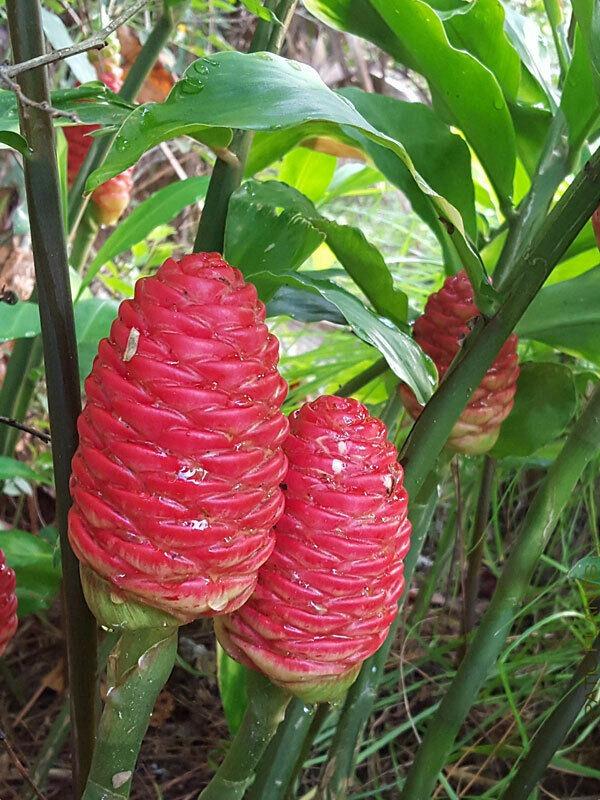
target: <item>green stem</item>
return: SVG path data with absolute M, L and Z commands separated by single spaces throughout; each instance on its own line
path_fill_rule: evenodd
M 17 340 L 11 355 L 0 394 L 0 415 L 13 419 L 24 420 L 30 405 L 31 398 L 37 383 L 37 370 L 41 367 L 42 357 L 42 345 L 40 336 Z M 12 457 L 20 431 L 8 426 L 1 426 L 0 431 L 0 455 Z
M 239 130 L 234 133 L 229 149 L 237 158 L 236 164 L 217 159 L 213 169 L 202 212 L 194 245 L 194 252 L 223 252 L 226 221 L 230 197 L 240 185 L 243 177 L 245 165 L 252 141 L 253 132 Z M 273 0 L 264 4 L 274 12 L 280 21 L 280 25 L 272 24 L 264 20 L 258 20 L 249 52 L 269 51 L 277 53 L 280 48 L 295 7 L 297 0 Z
M 77 560 L 70 547 L 67 532 L 67 516 L 71 501 L 69 486 L 71 460 L 78 443 L 76 424 L 81 407 L 77 351 L 60 194 L 52 118 L 41 106 L 50 102 L 46 67 L 22 73 L 18 80 L 24 95 L 38 103 L 40 107 L 20 106 L 21 131 L 29 145 L 30 153 L 23 161 L 42 333 L 56 492 L 56 522 L 60 537 L 63 580 L 63 606 L 74 747 L 73 760 L 74 794 L 78 797 L 86 777 L 92 753 L 95 729 L 96 647 L 96 625 L 83 597 Z M 9 31 L 14 60 L 22 61 L 45 53 L 45 45 L 39 0 L 7 0 Z
M 600 202 L 600 151 L 597 151 L 569 187 L 545 220 L 531 246 L 519 260 L 514 272 L 515 279 L 507 291 L 503 302 L 496 314 L 490 320 L 480 320 L 472 334 L 468 338 L 440 386 L 425 407 L 412 429 L 401 453 L 406 472 L 406 484 L 409 494 L 414 496 L 425 478 L 430 472 L 453 427 L 472 394 L 493 362 L 498 352 L 560 259 Z
M 480 574 L 484 551 L 486 530 L 488 524 L 491 500 L 491 492 L 495 473 L 496 463 L 494 459 L 489 456 L 485 456 L 482 471 L 480 489 L 477 504 L 470 547 L 465 585 L 465 595 L 463 599 L 464 609 L 464 633 L 468 635 L 475 627 L 476 617 L 476 611 L 475 607 L 479 592 Z
M 525 253 L 549 208 L 558 188 L 570 170 L 574 159 L 574 153 L 569 149 L 567 128 L 563 113 L 559 111 L 553 119 L 541 157 L 529 191 L 519 206 L 517 214 L 509 223 L 509 231 L 497 265 L 494 270 L 494 286 L 501 291 L 514 278 L 518 278 L 518 269 L 521 257 Z
M 600 445 L 600 386 L 595 391 L 557 458 L 550 468 L 530 507 L 506 563 L 489 606 L 480 623 L 469 649 L 427 729 L 403 788 L 402 800 L 420 800 L 431 797 L 439 774 L 454 743 L 457 734 L 504 645 L 524 595 L 530 585 L 531 577 L 564 508 L 570 498 L 585 467 L 596 454 Z
M 248 675 L 249 703 L 240 727 L 221 765 L 208 785 L 201 793 L 198 800 L 241 800 L 254 779 L 256 766 L 283 719 L 290 697 L 288 693 L 270 683 L 265 677 L 254 671 L 250 671 Z
M 559 0 L 544 0 L 544 5 L 551 29 L 560 69 L 560 81 L 562 85 L 567 74 L 571 58 L 570 50 L 564 26 L 564 15 Z
M 174 15 L 169 3 L 165 0 L 162 13 L 157 21 L 128 73 L 121 89 L 118 94 L 124 101 L 133 102 L 154 65 L 161 51 L 170 39 L 175 23 Z M 68 215 L 70 236 L 73 237 L 81 221 L 88 199 L 84 194 L 85 185 L 90 174 L 102 164 L 117 134 L 95 139 L 74 181 L 69 193 Z
M 177 651 L 177 629 L 150 628 L 124 632 L 109 660 L 107 678 L 108 688 L 104 708 L 98 729 L 97 741 L 89 776 L 82 800 L 119 800 L 129 797 L 131 782 L 142 741 L 147 729 L 152 711 L 159 693 L 168 679 L 174 665 Z
M 376 378 L 384 374 L 389 368 L 385 359 L 381 358 L 342 385 L 341 385 L 336 394 L 341 397 L 349 397 Z
M 86 208 L 82 218 L 73 239 L 70 250 L 70 263 L 71 267 L 79 272 L 81 272 L 87 261 L 90 252 L 98 233 L 98 227 L 89 208 Z
M 591 649 L 587 651 L 573 676 L 563 697 L 546 718 L 532 740 L 528 751 L 520 762 L 516 773 L 502 796 L 502 800 L 527 800 L 542 777 L 552 758 L 563 742 L 589 698 L 600 678 L 600 635 L 594 642 Z
M 247 800 L 279 800 L 287 791 L 293 780 L 303 743 L 309 739 L 308 735 L 316 716 L 317 706 L 307 704 L 294 697 L 287 707 L 284 719 L 259 762 L 255 773 L 256 777 L 247 794 Z
M 398 613 L 383 644 L 375 654 L 365 661 L 357 679 L 348 692 L 327 757 L 325 768 L 321 777 L 317 797 L 321 800 L 341 800 L 346 797 L 353 778 L 355 758 L 368 719 L 373 709 L 377 694 L 400 621 L 400 613 Z M 423 503 L 411 502 L 411 519 L 413 526 L 410 551 L 405 561 L 404 572 L 406 585 L 399 607 L 400 609 L 407 594 L 415 567 L 429 528 L 438 499 L 438 488 L 437 481 L 432 481 L 431 485 L 425 493 L 426 497 Z

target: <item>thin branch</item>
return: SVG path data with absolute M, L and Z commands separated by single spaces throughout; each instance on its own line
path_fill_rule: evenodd
M 12 418 L 0 415 L 0 423 L 24 432 L 38 438 L 47 444 L 51 443 L 51 437 L 50 435 L 39 430 L 19 422 Z
M 49 113 L 51 117 L 62 116 L 77 124 L 82 122 L 76 113 L 61 110 L 51 106 L 49 102 L 44 101 L 40 102 L 34 101 L 25 94 L 17 82 L 3 73 L 4 67 L 0 67 L 0 84 L 6 88 L 14 92 L 19 102 L 23 105 Z
M 39 800 L 48 800 L 45 796 L 38 788 L 32 780 L 27 770 L 21 762 L 8 740 L 4 732 L 0 728 L 0 742 L 4 747 L 12 763 L 23 779 L 28 784 Z
M 58 49 L 46 54 L 12 65 L 0 66 L 0 80 L 5 82 L 24 72 L 69 58 L 69 57 L 95 49 L 102 49 L 106 44 L 109 36 L 152 1 L 153 0 L 136 0 L 132 4 L 95 35 L 81 42 L 71 46 Z

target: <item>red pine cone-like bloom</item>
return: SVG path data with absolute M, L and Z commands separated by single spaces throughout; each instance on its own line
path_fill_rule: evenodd
M 128 206 L 133 186 L 132 167 L 123 173 L 110 179 L 100 186 L 92 193 L 91 200 L 98 222 L 103 225 L 111 225 L 116 223 Z M 68 145 L 67 174 L 69 186 L 73 183 L 84 161 L 93 142 L 93 138 L 89 134 L 98 129 L 98 125 L 65 126 L 64 131 Z M 115 93 L 119 91 L 123 81 L 121 68 L 113 63 L 105 61 L 101 64 L 103 71 L 98 73 L 98 78 Z
M 600 249 L 600 206 L 592 216 L 592 223 L 598 248 Z
M 274 526 L 284 509 L 281 487 L 287 464 L 281 447 L 289 427 L 280 409 L 288 388 L 277 371 L 278 342 L 265 325 L 265 306 L 258 300 L 255 287 L 216 253 L 202 253 L 164 262 L 155 276 L 137 281 L 134 299 L 122 302 L 108 339 L 102 340 L 91 374 L 86 381 L 87 403 L 79 419 L 80 444 L 73 461 L 72 490 L 74 503 L 69 520 L 70 541 L 81 563 L 89 603 L 103 624 L 114 624 L 121 603 L 157 608 L 183 622 L 236 609 L 253 593 L 258 570 L 274 548 Z M 104 606 L 92 590 L 100 584 Z
M 15 592 L 16 583 L 14 571 L 7 566 L 3 552 L 0 549 L 0 657 L 4 653 L 9 642 L 15 634 L 18 625 L 17 614 L 17 600 Z
M 468 454 L 481 454 L 492 448 L 498 437 L 501 425 L 513 407 L 519 370 L 517 351 L 518 338 L 513 334 L 507 340 L 479 386 L 475 391 L 452 431 L 447 445 L 457 451 Z M 469 334 L 472 321 L 480 315 L 474 301 L 472 288 L 465 272 L 461 271 L 456 275 L 447 278 L 440 290 L 429 297 L 424 312 L 415 323 L 413 331 L 414 338 L 435 363 L 441 380 L 460 348 L 465 337 Z M 400 390 L 404 404 L 413 418 L 417 418 L 423 409 L 408 386 L 402 386 Z
M 395 447 L 387 439 L 385 425 L 356 400 L 324 395 L 290 415 L 290 432 L 284 446 L 289 465 L 284 487 L 286 511 L 276 527 L 276 546 L 270 558 L 260 570 L 257 588 L 248 602 L 234 614 L 215 620 L 216 633 L 223 647 L 237 660 L 266 674 L 274 682 L 307 701 L 335 700 L 354 680 L 363 661 L 380 647 L 396 614 L 398 601 L 404 588 L 403 559 L 409 548 L 411 527 L 407 517 L 407 496 Z

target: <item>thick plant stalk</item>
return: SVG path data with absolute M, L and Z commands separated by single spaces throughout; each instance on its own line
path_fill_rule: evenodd
M 249 703 L 240 727 L 222 763 L 209 784 L 200 794 L 198 800 L 241 800 L 254 779 L 256 766 L 283 719 L 290 697 L 286 691 L 275 686 L 257 672 L 251 670 L 248 675 L 248 689 Z
M 596 454 L 600 445 L 600 386 L 595 391 L 556 460 L 550 468 L 529 509 L 497 585 L 496 590 L 455 677 L 430 723 L 409 773 L 401 796 L 403 800 L 421 800 L 432 796 L 437 777 L 479 691 L 503 647 L 537 564 L 557 523 L 562 510 L 571 496 L 586 465 Z
M 67 515 L 71 502 L 69 487 L 70 463 L 77 445 L 76 421 L 81 408 L 77 351 L 60 196 L 52 120 L 49 114 L 38 107 L 20 107 L 21 130 L 32 152 L 23 160 L 41 321 L 56 490 L 56 522 L 60 535 L 63 576 L 63 605 L 74 746 L 73 760 L 75 793 L 77 797 L 86 777 L 92 753 L 95 729 L 96 649 L 96 625 L 82 594 L 78 564 L 67 539 Z M 7 5 L 10 38 L 15 61 L 21 61 L 43 54 L 45 49 L 39 0 L 8 0 Z M 20 87 L 26 96 L 39 103 L 49 103 L 49 90 L 46 71 L 45 67 L 23 73 L 19 78 Z
M 544 721 L 531 742 L 529 750 L 519 764 L 517 771 L 500 800 L 527 800 L 544 774 L 552 758 L 566 737 L 600 678 L 600 637 L 599 635 L 578 666 L 563 697 Z
M 244 168 L 252 141 L 252 131 L 235 131 L 229 149 L 236 158 L 237 163 L 232 163 L 217 159 L 213 169 L 194 245 L 194 252 L 223 252 L 225 229 L 228 207 L 231 196 L 240 185 L 244 172 Z M 248 52 L 267 51 L 277 53 L 280 48 L 295 7 L 297 0 L 272 0 L 266 4 L 275 14 L 282 24 L 275 25 L 263 20 L 259 20 Z
M 157 697 L 172 671 L 177 651 L 177 630 L 168 628 L 150 628 L 124 632 L 109 660 L 107 679 L 108 687 L 104 708 L 98 730 L 98 738 L 83 800 L 118 800 L 129 797 L 132 777 L 139 752 Z
M 165 45 L 169 41 L 175 25 L 175 19 L 170 3 L 165 0 L 161 14 L 128 73 L 118 94 L 123 99 L 131 103 L 135 99 Z M 69 193 L 68 215 L 70 236 L 74 235 L 81 221 L 87 202 L 84 191 L 87 180 L 92 171 L 101 166 L 114 140 L 114 136 L 104 136 L 94 141 L 74 181 Z
M 476 510 L 465 584 L 464 609 L 464 633 L 468 634 L 475 627 L 476 617 L 475 607 L 479 591 L 480 579 L 480 572 L 483 559 L 486 529 L 488 524 L 491 498 L 491 493 L 495 472 L 496 463 L 492 457 L 485 456 L 483 464 L 480 488 Z

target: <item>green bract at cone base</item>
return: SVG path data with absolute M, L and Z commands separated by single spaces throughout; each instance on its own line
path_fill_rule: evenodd
M 136 630 L 150 628 L 176 628 L 185 622 L 168 613 L 144 604 L 118 589 L 100 577 L 88 567 L 81 565 L 80 570 L 83 589 L 87 604 L 96 618 L 98 624 L 108 629 L 127 630 Z

